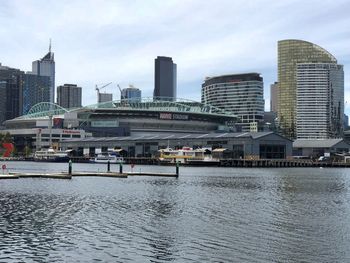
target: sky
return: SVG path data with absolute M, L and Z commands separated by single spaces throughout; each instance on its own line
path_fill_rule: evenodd
M 255 0 L 146 0 L 62 0 L 58 1 L 46 0 L 0 0 L 0 64 L 30 72 L 32 61 L 39 59 L 48 52 L 49 39 L 52 38 L 52 50 L 55 54 L 56 68 L 56 86 L 71 83 L 79 85 L 83 88 L 83 105 L 97 103 L 95 84 L 101 85 L 112 82 L 104 91 L 112 93 L 115 99 L 120 98 L 117 84 L 124 88 L 131 84 L 142 90 L 142 97 L 152 97 L 154 85 L 154 59 L 158 56 L 170 56 L 177 65 L 177 97 L 200 101 L 201 87 L 205 77 L 226 74 L 257 72 L 264 78 L 264 87 L 265 109 L 269 110 L 270 84 L 277 80 L 277 41 L 284 39 L 302 39 L 319 45 L 335 56 L 340 64 L 344 64 L 345 80 L 345 112 L 350 115 L 350 27 L 350 0 Z

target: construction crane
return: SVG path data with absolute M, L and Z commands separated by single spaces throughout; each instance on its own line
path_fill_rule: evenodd
M 123 95 L 122 89 L 121 88 L 119 84 L 117 84 L 118 89 L 119 88 L 121 95 L 121 100 L 122 102 L 125 98 Z
M 95 88 L 97 92 L 97 103 L 101 102 L 100 101 L 100 91 L 104 88 L 110 85 L 111 84 L 113 83 L 111 82 L 109 83 L 108 83 L 102 86 L 103 87 L 98 87 L 98 85 L 95 85 Z

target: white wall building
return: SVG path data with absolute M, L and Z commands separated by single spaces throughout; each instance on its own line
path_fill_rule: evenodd
M 343 131 L 344 105 L 344 77 L 343 66 L 333 63 L 301 63 L 297 65 L 297 71 L 296 75 L 297 81 L 296 118 L 296 134 L 298 139 L 318 139 L 341 138 Z

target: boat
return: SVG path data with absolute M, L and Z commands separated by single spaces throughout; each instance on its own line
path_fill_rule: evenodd
M 50 149 L 36 151 L 34 154 L 34 158 L 33 156 L 34 161 L 45 162 L 68 162 L 70 158 L 67 151 L 59 151 L 52 149 L 54 148 L 48 148 Z
M 167 147 L 167 148 L 159 150 L 160 155 L 159 159 L 161 163 L 177 163 L 177 162 L 197 165 L 198 164 L 207 164 L 211 163 L 215 164 L 219 163 L 219 160 L 214 160 L 211 156 L 211 150 L 208 148 L 202 148 L 194 149 L 190 147 L 184 147 L 181 149 L 175 150 L 171 148 Z
M 90 162 L 93 163 L 105 163 L 107 164 L 108 162 L 112 164 L 117 164 L 124 163 L 124 161 L 123 157 L 119 156 L 115 154 L 107 153 L 109 154 L 101 154 L 103 153 L 99 154 L 94 158 L 90 159 Z

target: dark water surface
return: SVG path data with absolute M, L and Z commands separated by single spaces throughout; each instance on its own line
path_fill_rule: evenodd
M 75 178 L 71 180 L 39 179 L 0 180 L 0 262 L 350 262 L 350 169 L 290 168 L 276 169 L 218 168 L 202 168 L 180 167 L 180 178 L 130 177 L 126 179 L 108 178 Z M 7 166 L 14 171 L 66 171 L 67 164 L 7 162 Z M 174 167 L 148 166 L 136 166 L 134 170 L 168 172 L 174 172 Z M 105 165 L 95 164 L 73 164 L 73 170 L 105 170 Z M 125 166 L 125 170 L 130 170 L 130 166 Z

